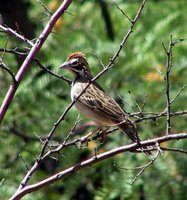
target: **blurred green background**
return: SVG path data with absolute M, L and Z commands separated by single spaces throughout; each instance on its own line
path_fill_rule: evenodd
M 174 39 L 187 38 L 187 0 L 149 0 L 146 5 L 133 33 L 123 49 L 113 68 L 103 76 L 98 81 L 106 91 L 118 101 L 127 112 L 137 112 L 138 110 L 129 91 L 141 107 L 147 94 L 148 96 L 144 112 L 162 112 L 166 105 L 164 76 L 166 60 L 166 54 L 163 48 L 162 43 L 168 46 L 170 32 Z M 71 199 L 82 200 L 86 199 L 95 200 L 156 200 L 160 199 L 167 200 L 182 200 L 187 199 L 187 159 L 186 155 L 172 152 L 166 152 L 160 157 L 131 185 L 130 183 L 137 174 L 139 170 L 125 170 L 118 167 L 133 168 L 146 164 L 149 160 L 142 154 L 124 153 L 90 167 L 27 196 L 23 200 L 36 200 Z M 46 136 L 55 122 L 70 103 L 70 88 L 67 83 L 48 74 L 40 69 L 34 62 L 24 78 L 6 115 L 1 128 L 0 147 L 0 182 L 0 200 L 8 199 L 16 190 L 27 170 L 21 156 L 30 168 L 41 149 L 41 144 L 36 136 Z M 103 69 L 95 55 L 106 65 L 117 49 L 125 33 L 129 30 L 130 24 L 111 0 L 77 0 L 72 3 L 66 13 L 59 19 L 50 35 L 37 56 L 42 64 L 56 73 L 72 78 L 71 75 L 58 69 L 61 63 L 65 61 L 69 54 L 76 51 L 83 51 L 86 55 L 94 76 Z M 49 16 L 44 8 L 36 0 L 2 0 L 0 4 L 1 21 L 30 39 L 36 38 L 41 32 L 49 20 Z M 58 155 L 54 155 L 57 159 L 49 158 L 44 161 L 37 172 L 32 177 L 30 183 L 33 183 L 53 174 L 93 155 L 95 146 L 99 153 L 129 143 L 128 138 L 118 131 L 109 136 L 103 145 L 99 141 L 90 143 L 87 147 L 81 149 L 73 146 L 64 150 Z M 187 70 L 187 40 L 175 45 L 173 53 L 173 66 L 171 74 L 171 97 L 175 96 L 178 91 L 186 84 Z M 162 118 L 156 122 L 148 121 L 138 124 L 138 131 L 142 139 L 155 138 L 164 134 L 166 129 L 166 119 Z M 57 129 L 55 136 L 59 141 L 63 141 L 76 121 L 78 113 L 74 107 L 68 114 L 66 119 Z M 11 36 L 0 32 L 0 48 L 13 48 L 17 47 L 22 51 L 28 52 L 28 45 Z M 119 6 L 129 17 L 133 18 L 142 1 L 135 0 L 116 0 Z M 24 58 L 7 53 L 3 55 L 3 60 L 16 75 Z M 0 69 L 0 103 L 2 102 L 12 80 L 8 73 Z M 177 133 L 187 131 L 187 119 L 184 115 L 172 118 L 172 132 Z M 185 89 L 171 106 L 172 111 L 179 111 L 186 110 L 187 90 Z M 53 12 L 58 8 L 62 1 L 58 0 L 44 0 L 43 3 Z M 187 144 L 185 140 L 164 143 L 163 146 L 167 147 L 186 148 Z M 72 137 L 78 137 L 86 134 L 95 127 L 89 127 L 84 131 Z M 81 116 L 80 125 L 90 121 Z M 117 168 L 114 163 L 119 164 Z

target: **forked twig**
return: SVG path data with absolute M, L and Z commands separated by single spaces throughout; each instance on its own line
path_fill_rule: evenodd
M 149 166 L 153 164 L 158 157 L 160 152 L 158 150 L 157 152 L 152 160 L 148 163 L 138 168 L 141 169 L 133 179 L 130 183 L 132 185 L 137 179 Z

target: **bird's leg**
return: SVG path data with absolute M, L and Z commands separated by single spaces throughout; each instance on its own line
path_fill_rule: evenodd
M 101 143 L 105 143 L 106 141 L 107 132 L 109 128 L 110 127 L 104 127 L 106 128 L 102 129 L 101 134 Z
M 82 148 L 83 144 L 86 144 L 87 146 L 89 138 L 91 139 L 93 139 L 89 137 L 97 132 L 98 132 L 97 136 L 101 137 L 101 143 L 105 143 L 106 139 L 107 131 L 109 128 L 110 127 L 104 127 L 98 126 L 96 129 L 90 132 L 85 136 L 84 135 L 81 139 L 81 146 Z
M 90 132 L 86 135 L 80 138 L 81 144 L 81 148 L 83 145 L 84 144 L 88 145 L 88 143 L 89 137 L 99 130 L 100 130 L 100 127 L 97 127 L 97 128 Z

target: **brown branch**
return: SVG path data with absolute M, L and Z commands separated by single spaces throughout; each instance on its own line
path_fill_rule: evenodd
M 170 102 L 171 105 L 175 100 L 181 93 L 186 87 L 187 85 L 186 84 L 184 85 L 183 86 L 177 93 L 174 97 Z
M 56 77 L 65 81 L 70 85 L 72 82 L 72 81 L 65 77 L 61 75 L 59 75 L 53 72 L 43 65 L 41 63 L 38 58 L 34 58 L 35 63 L 44 71 L 50 74 L 55 77 Z M 13 54 L 20 56 L 22 56 L 26 57 L 28 54 L 29 53 L 18 51 L 17 48 L 13 49 L 6 49 L 0 48 L 0 52 L 3 52 Z
M 187 150 L 182 149 L 178 148 L 172 148 L 164 147 L 160 147 L 161 150 L 165 151 L 169 151 L 181 153 L 187 154 Z
M 46 72 L 56 77 L 65 81 L 70 85 L 72 82 L 72 81 L 65 77 L 61 75 L 56 74 L 47 68 L 48 67 L 43 66 L 37 58 L 34 59 L 34 60 L 38 66 Z
M 58 173 L 47 178 L 34 184 L 29 185 L 24 187 L 24 188 L 17 191 L 10 199 L 11 200 L 18 200 L 20 199 L 27 194 L 40 189 L 47 185 L 51 184 L 60 180 L 75 173 L 80 170 L 93 165 L 103 160 L 105 160 L 109 158 L 124 152 L 131 151 L 133 152 L 135 149 L 139 147 L 137 143 L 133 143 L 135 144 L 126 145 L 119 147 L 116 148 L 92 157 L 86 160 L 66 169 L 59 172 Z M 150 146 L 163 143 L 167 141 L 184 139 L 187 138 L 187 133 L 181 133 L 179 134 L 165 135 L 165 136 L 149 140 L 142 141 L 141 144 L 142 147 Z
M 165 78 L 166 90 L 166 105 L 167 115 L 167 119 L 166 119 L 167 121 L 166 134 L 169 134 L 171 131 L 171 125 L 170 114 L 171 110 L 170 105 L 171 107 L 170 94 L 170 74 L 172 66 L 172 55 L 173 43 L 172 34 L 170 34 L 170 40 L 168 49 L 167 51 L 165 47 L 165 49 L 167 56 L 166 72 L 165 76 L 164 80 Z
M 151 113 L 153 112 L 147 113 L 140 113 L 142 112 L 135 113 L 131 113 L 130 116 L 138 116 L 140 115 L 141 117 L 139 119 L 135 120 L 135 123 L 138 123 L 145 120 L 157 120 L 155 119 L 167 116 L 167 112 L 165 110 L 164 112 L 158 113 Z M 176 112 L 170 112 L 170 117 L 180 116 L 185 115 L 187 115 L 187 111 L 178 111 Z M 149 116 L 150 115 L 152 116 Z
M 113 0 L 113 2 L 118 10 L 125 16 L 128 20 L 129 21 L 132 23 L 132 21 L 128 15 L 119 7 L 117 3 Z

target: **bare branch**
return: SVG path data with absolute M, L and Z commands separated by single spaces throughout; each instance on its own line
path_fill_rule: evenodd
M 37 190 L 44 187 L 45 186 L 53 183 L 75 173 L 80 170 L 93 165 L 96 163 L 114 156 L 127 151 L 134 151 L 134 149 L 139 148 L 139 145 L 136 143 L 132 144 L 119 147 L 97 155 L 90 158 L 73 166 L 66 169 L 39 182 L 26 186 L 22 189 L 18 190 L 10 199 L 11 200 L 18 200 L 27 194 Z M 142 147 L 154 145 L 158 143 L 159 144 L 163 143 L 167 141 L 183 139 L 187 138 L 187 133 L 182 133 L 178 134 L 173 134 L 165 135 L 165 136 L 149 140 L 142 141 L 141 144 Z M 33 165 L 37 165 L 36 163 Z M 31 168 L 30 171 L 32 170 Z
M 141 165 L 141 169 L 134 178 L 131 182 L 130 184 L 132 185 L 137 179 L 149 166 L 153 164 L 156 159 L 158 158 L 159 152 L 158 150 L 157 152 L 153 159 L 148 163 L 142 166 Z
M 24 76 L 28 70 L 33 60 L 36 56 L 47 37 L 50 33 L 52 29 L 56 22 L 59 18 L 64 12 L 68 7 L 71 4 L 72 0 L 67 0 L 65 1 L 64 1 L 54 14 L 52 16 L 50 20 L 41 34 L 34 44 L 35 45 L 31 45 L 32 47 L 28 55 L 24 61 L 15 78 L 18 84 L 16 86 L 13 84 L 11 85 L 1 106 L 0 111 L 0 123 L 1 123 L 10 104 L 17 90 L 18 85 L 19 85 L 22 80 Z M 11 29 L 7 28 L 5 29 L 1 24 L 0 27 L 3 30 L 11 33 Z M 17 35 L 16 31 L 15 33 L 14 31 L 14 35 Z M 25 38 L 20 38 L 23 40 L 25 40 Z M 27 41 L 28 42 L 31 44 L 31 42 Z
M 19 156 L 23 162 L 27 171 L 29 171 L 28 165 L 27 164 L 25 160 L 21 154 L 19 154 Z
M 61 75 L 56 74 L 41 64 L 39 60 L 36 58 L 34 60 L 40 68 L 47 72 L 48 73 L 56 77 L 65 81 L 70 85 L 72 82 L 72 81 L 65 77 Z
M 175 100 L 181 93 L 186 87 L 187 85 L 185 84 L 177 93 L 174 98 L 170 101 L 170 104 L 172 104 Z
M 61 75 L 59 75 L 53 72 L 46 67 L 42 65 L 38 58 L 34 58 L 34 60 L 39 67 L 46 72 L 56 77 L 65 81 L 70 85 L 72 82 L 72 81 L 65 77 Z M 18 51 L 17 48 L 13 49 L 4 49 L 0 48 L 0 52 L 4 52 L 13 54 L 26 57 L 28 54 L 29 53 Z
M 15 80 L 15 75 L 14 74 L 10 69 L 5 63 L 1 61 L 0 64 L 0 68 L 1 68 L 8 72 L 12 78 L 13 80 L 13 84 L 16 85 L 17 83 L 16 78 Z
M 5 32 L 10 34 L 14 36 L 22 41 L 26 42 L 27 43 L 31 46 L 35 46 L 34 45 L 31 41 L 27 39 L 23 36 L 22 36 L 15 31 L 8 27 L 6 27 L 0 24 L 0 29 L 1 29 Z
M 117 3 L 113 0 L 113 2 L 117 8 L 129 21 L 130 22 L 132 23 L 133 21 L 129 18 L 131 17 L 127 17 L 129 16 L 119 7 Z
M 116 60 L 125 44 L 129 37 L 132 33 L 134 29 L 136 23 L 140 17 L 142 11 L 146 2 L 146 0 L 142 0 L 142 2 L 138 11 L 136 14 L 136 15 L 132 21 L 131 22 L 131 26 L 127 33 L 123 38 L 122 42 L 120 43 L 119 47 L 113 56 L 110 60 L 110 61 L 106 67 L 105 69 L 106 71 L 110 69 L 114 64 L 115 60 Z M 103 71 L 99 76 L 98 74 L 98 78 L 105 72 Z
M 52 16 L 53 13 L 47 8 L 47 6 L 43 5 L 45 4 L 40 1 L 40 0 L 36 0 L 46 11 L 48 16 Z
M 142 110 L 136 100 L 134 96 L 132 95 L 130 89 L 128 92 L 130 95 L 133 101 L 134 102 L 136 107 L 139 111 L 139 113 L 142 113 Z
M 131 113 L 131 116 L 137 115 L 144 116 L 140 118 L 136 120 L 135 119 L 135 123 L 138 123 L 145 120 L 155 120 L 155 119 L 167 116 L 167 112 L 165 110 L 164 112 L 158 113 L 150 113 L 152 112 L 148 113 L 139 113 L 141 112 L 135 113 Z M 180 111 L 176 112 L 170 112 L 170 117 L 178 116 L 187 115 L 187 111 Z
M 166 119 L 167 121 L 166 134 L 169 134 L 171 132 L 171 128 L 170 111 L 170 104 L 171 106 L 170 97 L 170 74 L 172 66 L 172 53 L 173 43 L 172 34 L 170 34 L 170 40 L 168 50 L 166 50 L 167 57 L 166 72 L 165 76 L 166 92 L 166 105 L 167 115 L 167 119 Z
M 145 107 L 146 101 L 147 103 L 148 94 L 146 94 L 143 101 L 142 106 L 141 112 L 143 112 Z
M 187 150 L 176 148 L 160 147 L 161 149 L 161 150 L 165 151 L 169 151 L 181 153 L 187 154 Z

